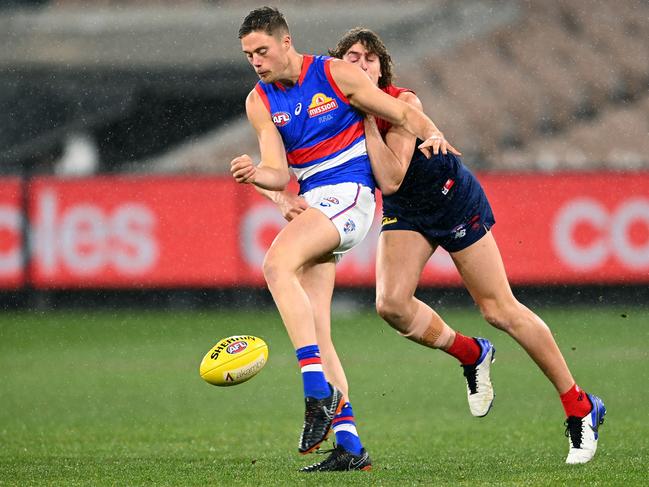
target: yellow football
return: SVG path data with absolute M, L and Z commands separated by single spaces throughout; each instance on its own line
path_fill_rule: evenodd
M 242 335 L 228 337 L 221 340 L 207 352 L 200 364 L 200 376 L 208 383 L 219 386 L 231 386 L 247 381 L 258 373 L 264 366 L 268 357 L 268 347 L 264 340 L 254 336 Z

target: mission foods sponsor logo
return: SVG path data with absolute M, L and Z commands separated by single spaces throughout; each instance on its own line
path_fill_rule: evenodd
M 322 93 L 316 93 L 312 98 L 311 103 L 308 108 L 308 113 L 310 118 L 321 115 L 325 113 L 329 112 L 338 108 L 338 105 L 336 100 L 329 97 Z

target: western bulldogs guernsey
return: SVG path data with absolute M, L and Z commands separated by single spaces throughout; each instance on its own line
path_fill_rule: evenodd
M 330 73 L 331 58 L 324 56 L 314 56 L 304 55 L 302 69 L 298 82 L 292 87 L 286 87 L 279 83 L 269 84 L 259 81 L 255 88 L 268 110 L 283 140 L 289 165 L 295 174 L 300 185 L 300 194 L 321 186 L 348 182 L 359 183 L 374 190 L 375 185 L 365 143 L 363 115 L 352 107 L 346 97 L 338 88 Z

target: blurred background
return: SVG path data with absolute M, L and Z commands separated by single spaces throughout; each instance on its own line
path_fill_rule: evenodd
M 230 159 L 244 152 L 258 158 L 257 142 L 244 114 L 244 98 L 257 80 L 240 49 L 237 32 L 243 17 L 260 3 L 248 1 L 0 0 L 0 303 L 5 307 L 42 307 L 88 303 L 116 303 L 191 306 L 270 303 L 259 268 L 264 251 L 283 222 L 278 212 L 248 188 L 236 187 L 228 173 Z M 469 0 L 321 2 L 275 1 L 287 18 L 297 51 L 324 55 L 348 29 L 363 24 L 381 35 L 395 62 L 396 84 L 414 89 L 431 117 L 464 155 L 464 161 L 481 179 L 496 211 L 495 231 L 513 284 L 523 291 L 557 299 L 646 299 L 649 273 L 649 3 L 641 0 L 602 1 L 594 0 Z M 356 300 L 372 306 L 375 228 L 365 244 L 341 266 L 340 286 Z M 433 258 L 422 279 L 422 290 L 439 300 L 454 295 L 461 283 L 442 251 Z
M 236 184 L 228 172 L 230 160 L 244 152 L 258 158 L 257 140 L 244 115 L 244 99 L 258 80 L 242 52 L 236 32 L 247 12 L 263 4 L 246 0 L 0 0 L 0 485 L 291 485 L 305 482 L 297 468 L 314 461 L 293 454 L 302 414 L 301 390 L 292 346 L 260 273 L 264 252 L 285 223 L 277 208 L 250 187 Z M 377 466 L 370 476 L 348 479 L 353 485 L 646 485 L 649 429 L 638 405 L 649 403 L 649 316 L 649 3 L 645 0 L 297 0 L 272 2 L 286 15 L 297 51 L 324 55 L 348 29 L 362 24 L 378 32 L 395 60 L 396 84 L 414 89 L 429 114 L 482 182 L 497 219 L 493 231 L 517 297 L 546 320 L 581 387 L 602 397 L 609 408 L 596 461 L 584 468 L 566 469 L 563 414 L 554 389 L 517 343 L 487 325 L 465 291 L 448 254 L 438 249 L 425 267 L 417 295 L 465 335 L 489 337 L 498 347 L 496 406 L 487 421 L 473 421 L 466 409 L 465 386 L 456 363 L 441 354 L 401 339 L 374 313 L 375 251 L 380 230 L 380 191 L 375 223 L 366 239 L 339 262 L 331 329 L 353 391 L 359 429 Z M 214 388 L 197 374 L 201 357 L 221 338 L 242 333 L 263 337 L 271 349 L 269 363 L 257 378 L 235 388 Z M 321 484 L 341 483 L 332 477 Z

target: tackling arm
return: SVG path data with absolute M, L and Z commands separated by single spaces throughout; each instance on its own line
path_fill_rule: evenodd
M 365 120 L 366 145 L 372 167 L 372 171 L 383 194 L 388 195 L 398 190 L 405 176 L 415 149 L 416 137 L 401 127 L 391 127 L 385 137 L 385 143 L 381 136 L 374 116 L 368 115 Z M 422 106 L 420 101 L 414 93 L 404 92 L 399 95 L 399 99 L 421 110 Z
M 385 93 L 375 86 L 369 78 L 358 67 L 340 60 L 331 60 L 331 73 L 337 85 L 349 99 L 352 106 L 367 113 L 375 115 L 388 121 L 394 125 L 402 127 L 409 132 L 424 141 L 419 147 L 428 157 L 430 153 L 429 148 L 436 154 L 440 151 L 445 154 L 449 151 L 455 154 L 461 155 L 451 144 L 447 142 L 442 133 L 430 119 L 424 113 L 412 106 Z

